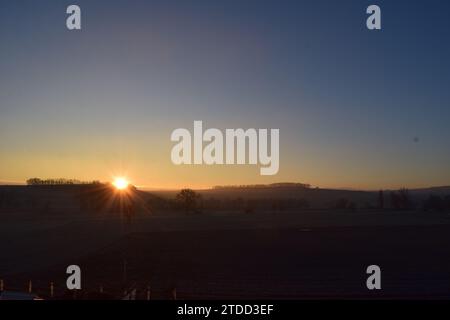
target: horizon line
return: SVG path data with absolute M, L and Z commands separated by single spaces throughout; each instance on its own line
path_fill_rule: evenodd
M 181 187 L 163 187 L 143 185 L 133 185 L 137 188 L 143 191 L 177 191 L 183 189 L 190 189 L 200 191 L 212 190 L 216 189 L 235 188 L 243 188 L 248 187 L 248 188 L 260 186 L 264 187 L 265 186 L 270 187 L 271 185 L 282 184 L 292 184 L 294 185 L 289 187 L 296 187 L 295 184 L 306 184 L 301 182 L 273 182 L 275 183 L 259 184 L 238 184 L 217 185 L 198 187 L 183 186 Z M 397 190 L 403 188 L 415 190 L 450 187 L 450 185 L 443 185 L 414 187 L 410 188 L 406 187 L 392 188 L 371 188 L 363 189 L 365 188 L 343 187 L 326 187 L 316 186 L 310 185 L 309 189 L 326 189 L 330 190 L 371 192 L 384 191 L 388 191 Z M 27 183 L 23 181 L 0 180 L 0 186 L 27 186 Z M 108 183 L 106 182 L 100 182 L 103 183 Z

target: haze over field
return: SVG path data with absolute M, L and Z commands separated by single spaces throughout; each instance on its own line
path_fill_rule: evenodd
M 104 289 L 103 299 L 121 299 L 124 288 L 137 288 L 137 299 L 145 299 L 147 287 L 151 284 L 153 299 L 170 299 L 172 288 L 176 287 L 179 299 L 204 299 L 227 298 L 239 299 L 370 298 L 448 298 L 448 288 L 444 285 L 450 265 L 448 242 L 450 221 L 450 187 L 409 191 L 407 201 L 398 201 L 399 191 L 385 192 L 382 203 L 378 192 L 319 189 L 293 184 L 288 185 L 231 187 L 202 190 L 194 205 L 186 208 L 187 200 L 173 192 L 146 192 L 118 184 L 113 186 L 100 184 L 65 185 L 0 186 L 0 252 L 0 274 L 8 290 L 22 291 L 32 278 L 35 292 L 49 299 L 49 282 L 55 283 L 55 294 L 58 298 L 73 299 L 73 294 L 65 289 L 66 266 L 77 263 L 83 270 L 83 288 L 77 298 L 92 299 L 99 296 L 99 285 Z M 382 292 L 368 292 L 363 285 L 366 266 L 375 262 L 381 264 L 385 273 Z

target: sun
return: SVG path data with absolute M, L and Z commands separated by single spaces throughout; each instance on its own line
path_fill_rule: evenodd
M 126 179 L 122 177 L 117 177 L 119 178 L 115 178 L 112 184 L 113 184 L 115 188 L 119 190 L 123 190 L 127 188 L 129 184 L 129 183 Z

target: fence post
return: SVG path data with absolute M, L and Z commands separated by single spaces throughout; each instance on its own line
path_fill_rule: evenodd
M 147 300 L 150 300 L 151 298 L 151 291 L 150 284 L 147 288 Z
M 177 290 L 175 286 L 174 289 L 173 287 L 171 294 L 172 292 L 172 300 L 177 300 Z
M 0 291 L 4 291 L 4 284 L 3 279 L 0 279 Z
M 28 292 L 31 293 L 32 293 L 32 282 L 33 281 L 29 280 L 28 287 Z
M 52 282 L 50 282 L 50 295 L 52 299 L 54 296 L 54 283 Z

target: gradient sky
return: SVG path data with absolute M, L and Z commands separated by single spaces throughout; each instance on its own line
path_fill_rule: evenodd
M 0 182 L 23 182 L 30 177 L 52 178 L 60 177 L 107 181 L 114 175 L 126 174 L 135 185 L 150 187 L 206 187 L 212 185 L 266 183 L 285 181 L 306 182 L 316 186 L 367 189 L 450 185 L 450 32 L 450 1 L 248 1 L 139 1 L 133 0 L 109 1 L 32 1 L 0 0 Z M 277 176 L 259 176 L 259 166 L 174 166 L 170 159 L 172 130 L 183 127 L 192 130 L 193 120 L 203 120 L 206 127 L 224 128 L 280 128 L 280 170 Z M 365 25 L 366 7 L 377 3 L 382 9 L 382 31 L 368 31 Z M 65 7 L 77 3 L 82 9 L 82 31 L 67 31 Z

